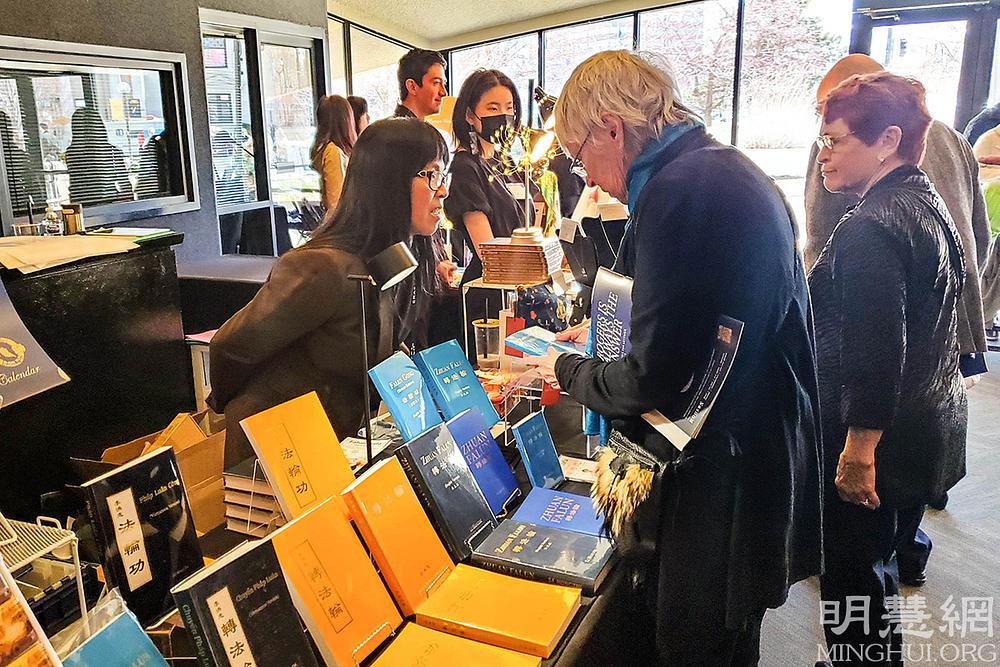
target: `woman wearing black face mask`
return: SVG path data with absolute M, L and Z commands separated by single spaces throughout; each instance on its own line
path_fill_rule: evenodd
M 509 237 L 515 228 L 523 225 L 523 208 L 510 193 L 501 174 L 493 167 L 495 147 L 505 133 L 519 126 L 521 117 L 521 103 L 515 87 L 509 77 L 497 70 L 476 70 L 465 80 L 455 104 L 452 119 L 457 148 L 451 167 L 452 185 L 445 206 L 446 215 L 454 223 L 457 236 L 472 248 L 473 257 L 463 276 L 463 284 L 482 276 L 482 266 L 478 250 L 479 245 L 496 237 Z M 471 290 L 468 295 L 469 340 L 466 348 L 471 360 L 476 358 L 471 321 L 485 317 L 497 317 L 502 297 L 499 293 L 493 294 L 485 290 Z M 491 312 L 486 312 L 487 300 Z

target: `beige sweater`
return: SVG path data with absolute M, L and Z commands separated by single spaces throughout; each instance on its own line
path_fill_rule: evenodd
M 963 244 L 967 277 L 961 299 L 957 304 L 959 349 L 962 354 L 986 351 L 981 287 L 976 278 L 985 260 L 990 240 L 990 230 L 984 198 L 978 181 L 979 169 L 971 147 L 963 136 L 942 122 L 934 120 L 929 130 L 925 155 L 920 167 L 927 175 L 944 202 L 953 220 Z M 857 203 L 857 199 L 849 195 L 829 193 L 823 186 L 820 166 L 816 161 L 818 149 L 813 145 L 806 177 L 805 196 L 806 228 L 805 263 L 807 270 L 812 267 L 847 208 Z
M 321 200 L 325 211 L 330 211 L 334 209 L 339 201 L 349 157 L 335 144 L 330 141 L 324 148 L 321 160 Z

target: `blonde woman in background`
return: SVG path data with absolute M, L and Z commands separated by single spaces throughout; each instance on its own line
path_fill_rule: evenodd
M 321 200 L 324 210 L 329 212 L 335 209 L 340 197 L 349 158 L 357 138 L 353 109 L 346 98 L 336 95 L 322 97 L 317 108 L 317 128 L 315 141 L 311 150 L 312 167 L 321 175 Z

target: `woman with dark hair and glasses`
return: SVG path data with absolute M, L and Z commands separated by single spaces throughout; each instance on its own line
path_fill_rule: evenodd
M 849 77 L 821 101 L 822 124 L 817 158 L 826 190 L 852 194 L 861 200 L 841 218 L 808 276 L 814 312 L 821 415 L 826 464 L 823 532 L 825 571 L 820 580 L 824 607 L 840 611 L 823 622 L 831 654 L 867 656 L 864 664 L 903 665 L 901 636 L 892 620 L 892 599 L 898 595 L 896 551 L 919 524 L 925 503 L 941 496 L 964 475 L 967 408 L 965 389 L 959 369 L 956 304 L 965 281 L 964 249 L 947 208 L 919 166 L 931 118 L 926 106 L 924 88 L 918 81 L 884 72 Z M 866 601 L 864 623 L 846 611 L 857 598 Z
M 317 108 L 317 127 L 315 140 L 311 150 L 312 167 L 321 175 L 321 199 L 324 210 L 330 211 L 335 208 L 340 198 L 347 164 L 358 135 L 354 118 L 354 110 L 346 98 L 336 95 L 322 97 Z
M 463 284 L 482 276 L 482 267 L 478 245 L 497 237 L 509 237 L 515 228 L 523 225 L 523 210 L 508 189 L 506 182 L 494 159 L 496 147 L 509 132 L 520 125 L 521 105 L 517 90 L 510 78 L 500 71 L 480 69 L 472 73 L 463 83 L 453 111 L 452 120 L 456 149 L 450 172 L 453 178 L 453 185 L 445 209 L 459 239 L 471 247 L 472 258 L 463 275 Z M 467 297 L 467 314 L 470 321 L 485 317 L 497 317 L 502 295 L 484 290 L 472 290 Z M 467 351 L 470 359 L 476 359 L 470 325 Z M 491 313 L 485 312 L 488 299 Z
M 347 276 L 367 273 L 366 262 L 394 243 L 426 241 L 436 231 L 447 192 L 448 148 L 437 129 L 414 119 L 389 119 L 373 123 L 356 142 L 346 174 L 340 206 L 331 211 L 308 243 L 281 256 L 256 297 L 219 329 L 211 344 L 211 407 L 227 417 L 226 463 L 232 466 L 253 454 L 238 422 L 243 418 L 313 390 L 317 392 L 339 438 L 353 436 L 364 423 L 363 382 L 360 299 L 358 284 Z M 388 356 L 398 343 L 425 326 L 427 308 L 438 280 L 433 263 L 426 263 L 398 286 L 382 293 L 372 286 L 368 302 L 379 306 L 368 310 L 368 346 L 373 365 Z

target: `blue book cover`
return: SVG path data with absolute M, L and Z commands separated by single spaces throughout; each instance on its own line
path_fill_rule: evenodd
M 473 551 L 472 562 L 478 566 L 505 574 L 546 582 L 582 587 L 584 593 L 590 595 L 598 589 L 610 569 L 614 549 L 610 539 L 544 526 L 540 526 L 515 519 L 507 519 Z
M 596 536 L 601 535 L 604 518 L 594 507 L 590 497 L 543 488 L 533 488 L 512 517 L 516 521 L 551 527 Z
M 545 356 L 551 347 L 564 353 L 586 354 L 585 345 L 555 340 L 556 334 L 538 326 L 534 326 L 516 332 L 506 337 L 504 344 L 529 356 Z
M 532 414 L 520 421 L 512 427 L 513 433 L 530 481 L 533 487 L 554 488 L 565 479 L 556 449 L 545 419 L 543 412 L 539 411 Z
M 463 455 L 493 514 L 498 516 L 505 511 L 505 507 L 520 494 L 513 473 L 504 458 L 484 419 L 477 409 L 473 408 L 448 421 L 447 427 Z
M 475 546 L 484 540 L 498 524 L 466 461 L 452 436 L 444 424 L 440 424 L 402 446 L 395 452 L 422 503 L 432 518 L 434 526 L 455 562 L 467 559 Z
M 368 371 L 371 378 L 405 440 L 410 440 L 442 421 L 422 375 L 413 361 L 405 353 L 397 352 Z
M 489 426 L 496 425 L 500 418 L 474 371 L 465 353 L 456 340 L 450 340 L 417 353 L 414 359 L 445 419 L 452 419 L 466 409 L 477 408 Z
M 167 663 L 131 613 L 126 611 L 92 636 L 63 661 L 64 667 L 97 667 L 141 665 L 145 667 L 167 667 Z

